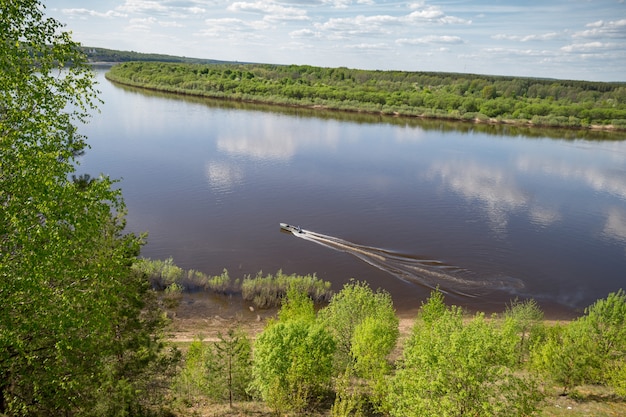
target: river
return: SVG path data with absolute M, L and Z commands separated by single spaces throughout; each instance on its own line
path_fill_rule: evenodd
M 173 257 L 176 264 L 214 275 L 226 268 L 233 277 L 277 272 L 312 274 L 332 282 L 336 291 L 353 277 L 390 292 L 399 311 L 416 309 L 435 286 L 441 287 L 450 303 L 485 311 L 502 311 L 507 300 L 534 297 L 551 316 L 574 315 L 596 300 L 626 284 L 626 135 L 562 130 L 544 130 L 419 120 L 240 104 L 147 93 L 111 84 L 97 71 L 103 106 L 81 130 L 92 147 L 82 159 L 77 173 L 106 174 L 119 180 L 128 209 L 128 231 L 149 233 L 142 255 L 151 258 Z M 279 222 L 301 226 L 305 234 L 280 232 Z

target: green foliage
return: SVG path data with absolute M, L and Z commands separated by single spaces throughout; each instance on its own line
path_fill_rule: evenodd
M 184 273 L 183 269 L 174 264 L 173 258 L 171 256 L 165 260 L 153 260 L 146 258 L 139 259 L 133 266 L 133 269 L 146 275 L 154 288 L 162 290 L 173 284 L 178 284 L 179 286 Z
M 376 353 L 385 357 L 395 345 L 395 341 L 398 336 L 398 321 L 390 295 L 386 292 L 382 291 L 373 292 L 366 282 L 353 281 L 345 285 L 343 289 L 332 298 L 328 306 L 320 312 L 320 318 L 326 327 L 332 332 L 337 344 L 337 352 L 334 365 L 339 373 L 357 361 L 356 354 L 372 355 L 373 353 L 364 348 L 361 339 L 359 351 L 355 352 L 353 348 L 358 327 L 368 318 L 372 318 L 377 323 L 371 322 L 359 330 L 358 337 L 369 338 L 372 331 L 383 332 L 386 342 L 379 346 L 386 349 Z
M 212 399 L 215 395 L 212 391 L 211 376 L 209 370 L 212 366 L 214 353 L 210 344 L 204 343 L 200 338 L 191 343 L 184 357 L 184 365 L 177 375 L 173 382 L 172 388 L 176 398 L 189 406 L 195 403 L 200 397 L 207 396 Z
M 292 320 L 301 320 L 307 322 L 313 322 L 316 318 L 315 308 L 313 302 L 306 293 L 298 289 L 294 286 L 287 290 L 287 293 L 285 298 L 278 313 L 278 320 L 281 322 L 286 322 Z
M 203 65 L 195 64 L 128 62 L 112 68 L 107 74 L 108 79 L 125 84 L 164 91 L 208 97 L 291 105 L 324 107 L 330 109 L 447 119 L 510 122 L 546 126 L 585 127 L 592 125 L 611 125 L 616 128 L 623 128 L 623 122 L 626 118 L 626 101 L 623 84 L 580 81 L 551 80 L 466 74 L 360 70 L 344 68 L 339 69 L 291 65 L 287 66 L 258 64 L 219 63 Z
M 217 60 L 183 57 L 152 53 L 141 53 L 133 51 L 127 51 L 115 50 L 97 47 L 90 47 L 82 46 L 81 50 L 91 62 L 100 63 L 126 62 L 133 61 L 173 62 L 184 63 L 201 63 L 205 64 L 228 63 L 225 61 L 221 61 Z
M 226 335 L 219 333 L 217 342 L 205 342 L 200 339 L 194 340 L 189 347 L 184 359 L 184 365 L 174 380 L 172 387 L 175 397 L 185 405 L 190 406 L 200 402 L 205 398 L 218 402 L 228 401 L 231 407 L 234 400 L 246 400 L 250 398 L 247 391 L 252 381 L 252 344 L 247 335 L 241 330 L 229 329 Z
M 584 383 L 602 384 L 612 386 L 619 392 L 623 392 L 623 384 L 620 380 L 626 359 L 626 295 L 621 288 L 618 292 L 609 294 L 607 298 L 599 300 L 585 310 L 585 315 L 564 326 L 558 326 L 548 332 L 546 340 L 538 340 L 533 350 L 533 364 L 536 369 L 563 385 L 564 391 L 571 390 L 574 386 Z
M 536 301 L 533 299 L 522 301 L 515 299 L 507 306 L 504 314 L 505 322 L 505 326 L 512 332 L 518 335 L 517 352 L 517 361 L 520 365 L 528 360 L 530 352 L 530 347 L 536 339 L 542 337 L 545 328 L 543 324 L 544 315 Z
M 437 416 L 444 415 L 499 416 L 528 415 L 535 410 L 539 395 L 533 379 L 521 377 L 511 370 L 512 357 L 510 335 L 503 331 L 492 321 L 488 320 L 480 313 L 466 323 L 460 309 L 451 306 L 441 313 L 440 303 L 441 297 L 434 292 L 432 299 L 434 305 L 430 305 L 430 300 L 422 307 L 426 320 L 419 316 L 404 349 L 402 360 L 398 364 L 398 370 L 391 380 L 390 392 L 386 400 L 386 407 L 392 416 Z M 432 316 L 431 311 L 439 311 L 438 317 Z
M 166 297 L 188 289 L 202 289 L 221 294 L 229 294 L 240 292 L 244 300 L 252 302 L 256 307 L 267 308 L 279 306 L 290 288 L 294 288 L 307 294 L 317 303 L 327 302 L 332 296 L 331 283 L 320 279 L 313 274 L 302 276 L 294 274 L 288 275 L 279 270 L 275 275 L 269 274 L 263 276 L 260 271 L 255 277 L 246 276 L 242 279 L 233 280 L 225 268 L 221 275 L 210 276 L 196 270 L 185 270 L 174 264 L 172 257 L 165 260 L 154 260 L 146 258 L 141 259 L 132 266 L 134 270 L 146 275 L 156 290 L 164 290 Z
M 230 407 L 232 407 L 234 399 L 241 400 L 250 399 L 247 391 L 252 381 L 252 345 L 246 334 L 242 331 L 237 331 L 230 329 L 226 335 L 218 334 L 219 341 L 215 343 L 215 358 L 212 369 L 216 376 L 213 380 L 213 384 L 217 390 L 222 390 L 217 394 L 220 399 L 228 398 Z
M 322 303 L 328 301 L 332 295 L 331 282 L 323 281 L 314 275 L 299 276 L 295 274 L 287 275 L 280 270 L 274 275 L 269 274 L 264 276 L 260 273 L 255 277 L 245 277 L 242 283 L 241 289 L 244 300 L 251 301 L 258 307 L 265 308 L 280 305 L 280 303 L 287 293 L 288 289 L 293 288 L 299 291 L 304 292 L 317 303 Z
M 139 414 L 147 410 L 152 396 L 138 394 L 150 386 L 149 380 L 160 372 L 165 377 L 176 353 L 167 354 L 157 336 L 164 323 L 151 289 L 142 274 L 134 274 L 131 267 L 143 241 L 140 237 L 123 233 L 125 207 L 119 190 L 112 189 L 113 181 L 106 177 L 93 178 L 75 174 L 78 157 L 88 148 L 85 139 L 78 134 L 76 125 L 86 121 L 98 102 L 92 73 L 78 46 L 58 21 L 44 17 L 45 7 L 38 0 L 1 0 L 0 5 L 0 204 L 0 372 L 0 415 L 108 415 Z
M 204 287 L 213 291 L 213 292 L 225 294 L 232 290 L 233 284 L 227 270 L 225 268 L 222 273 L 218 276 L 210 277 L 204 280 L 205 282 Z M 201 274 L 197 271 L 191 270 L 196 276 Z
M 547 329 L 546 339 L 536 343 L 531 350 L 531 358 L 533 368 L 563 386 L 565 392 L 587 380 L 590 370 L 594 369 L 598 363 L 593 355 L 589 338 L 581 322 L 577 320 L 567 325 L 557 325 Z
M 387 357 L 395 346 L 399 335 L 398 322 L 390 295 L 382 291 L 373 292 L 366 282 L 352 281 L 333 297 L 327 307 L 320 311 L 319 315 L 326 328 L 330 329 L 337 344 L 334 362 L 336 400 L 333 407 L 335 415 L 342 415 L 349 412 L 362 409 L 366 406 L 379 407 L 386 393 L 385 378 L 390 371 Z
M 254 378 L 253 387 L 267 404 L 278 413 L 286 410 L 301 411 L 315 404 L 329 390 L 335 344 L 330 334 L 308 313 L 310 304 L 302 303 L 302 296 L 296 296 L 297 301 L 286 301 L 286 312 L 279 313 L 279 320 L 269 324 L 257 338 L 254 348 L 253 374 Z

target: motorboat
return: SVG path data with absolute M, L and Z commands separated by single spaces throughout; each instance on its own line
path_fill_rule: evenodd
M 288 232 L 295 233 L 303 233 L 303 231 L 300 226 L 295 226 L 285 223 L 280 223 L 280 226 L 281 230 Z

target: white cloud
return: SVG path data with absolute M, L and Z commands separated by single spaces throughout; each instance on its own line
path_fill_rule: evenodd
M 626 19 L 622 19 L 617 21 L 612 21 L 606 22 L 602 20 L 587 24 L 586 27 L 592 28 L 587 30 L 577 32 L 572 36 L 583 38 L 626 38 Z
M 522 42 L 537 41 L 544 41 L 553 40 L 562 37 L 562 34 L 555 32 L 549 32 L 549 33 L 526 35 L 517 35 L 497 34 L 492 36 L 492 39 L 499 40 L 509 40 Z
M 106 18 L 123 17 L 127 17 L 127 14 L 121 13 L 116 11 L 110 10 L 106 12 L 100 12 L 83 8 L 73 8 L 71 9 L 62 9 L 61 12 L 66 15 L 72 18 L 82 18 L 95 17 Z
M 383 49 L 388 48 L 389 45 L 385 43 L 359 43 L 361 44 L 357 44 L 347 45 L 346 48 L 349 49 L 372 50 L 377 49 Z
M 371 5 L 377 3 L 373 0 L 355 0 L 357 1 L 349 0 L 322 0 L 321 3 L 326 4 L 339 9 L 344 9 L 348 7 L 352 4 L 363 5 Z M 313 0 L 311 3 L 319 3 Z
M 150 14 L 155 13 L 164 14 L 168 12 L 169 8 L 162 4 L 158 1 L 144 0 L 125 0 L 124 4 L 117 7 L 117 9 L 130 14 Z
M 262 1 L 255 2 L 235 2 L 228 6 L 226 10 L 233 12 L 245 12 L 261 14 L 265 15 L 264 19 L 272 21 L 302 21 L 309 20 L 306 10 L 294 8 L 295 7 L 285 7 L 272 2 Z
M 619 47 L 616 43 L 607 43 L 596 41 L 595 42 L 579 43 L 572 44 L 564 46 L 561 49 L 562 51 L 570 53 L 595 53 L 607 50 L 615 49 Z
M 153 17 L 149 17 L 147 18 L 133 18 L 129 20 L 130 25 L 126 27 L 126 30 L 133 31 L 148 32 L 154 24 L 158 21 Z
M 236 18 L 221 18 L 219 19 L 205 19 L 205 27 L 197 33 L 199 34 L 197 35 L 211 37 L 225 37 L 231 39 L 234 37 L 240 37 L 240 39 L 250 41 L 262 38 L 262 33 L 255 33 L 255 31 L 262 31 L 268 27 L 268 23 L 261 20 L 255 21 L 247 21 Z
M 185 26 L 175 21 L 158 21 L 159 25 L 163 27 L 167 27 L 180 28 Z
M 456 36 L 443 35 L 439 36 L 435 35 L 428 35 L 423 37 L 410 39 L 405 38 L 397 39 L 395 43 L 404 44 L 409 44 L 413 45 L 420 44 L 460 44 L 464 42 L 460 37 Z
M 415 10 L 403 18 L 409 22 L 425 21 L 444 24 L 472 24 L 471 20 L 464 19 L 454 16 L 446 15 L 442 9 L 438 6 L 427 5 L 423 2 L 409 4 L 409 9 Z
M 318 38 L 321 36 L 321 32 L 312 30 L 307 28 L 308 29 L 301 29 L 290 32 L 289 35 L 294 38 Z
M 211 2 L 196 0 L 190 0 L 182 2 L 163 0 L 125 0 L 123 4 L 115 9 L 125 13 L 132 14 L 167 16 L 170 18 L 187 18 L 191 16 L 206 13 L 205 6 L 209 6 Z

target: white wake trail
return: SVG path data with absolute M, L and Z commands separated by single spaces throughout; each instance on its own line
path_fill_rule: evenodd
M 411 255 L 407 255 L 371 246 L 362 245 L 331 236 L 293 227 L 291 233 L 295 236 L 335 250 L 351 254 L 365 262 L 406 282 L 421 285 L 433 289 L 438 287 L 442 291 L 470 297 L 476 297 L 493 290 L 518 291 L 524 287 L 523 281 L 508 277 L 484 279 L 465 269 L 446 264 L 440 261 Z

